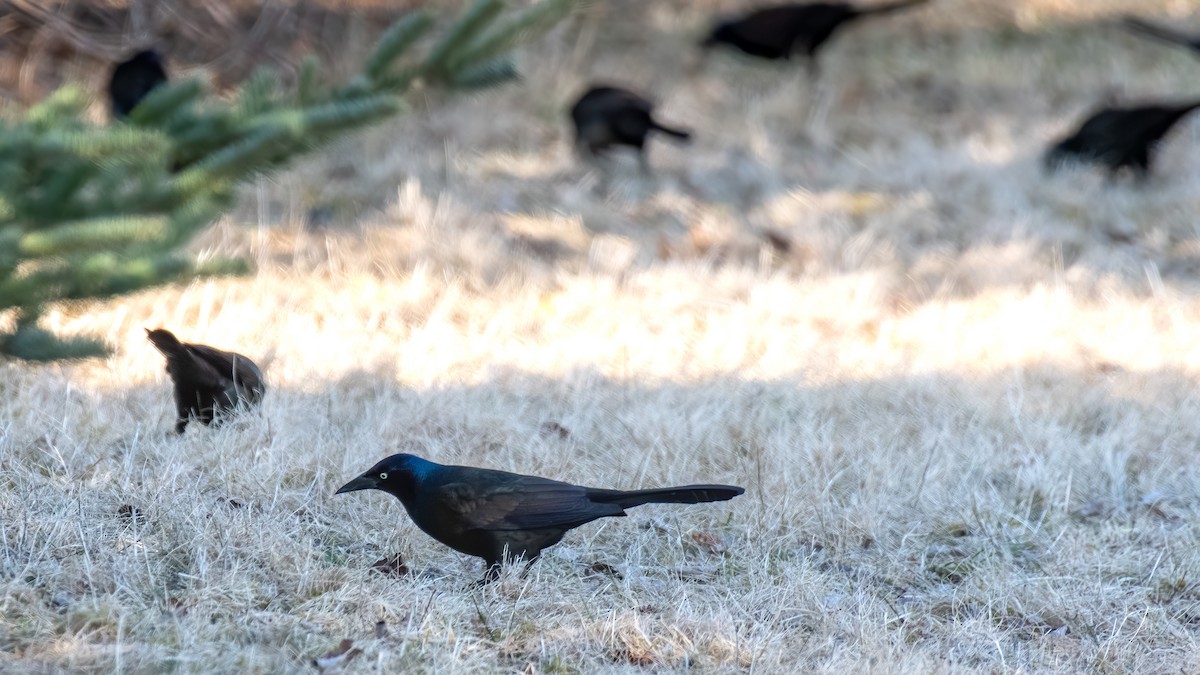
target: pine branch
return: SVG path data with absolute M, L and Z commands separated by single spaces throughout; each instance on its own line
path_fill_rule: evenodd
M 460 87 L 490 86 L 518 76 L 508 51 L 565 16 L 575 0 L 546 0 L 506 17 L 502 0 L 478 0 L 437 36 L 432 15 L 422 9 L 404 16 L 382 35 L 359 75 L 343 86 L 323 84 L 320 64 L 312 57 L 302 62 L 295 87 L 285 91 L 276 76 L 264 69 L 254 73 L 232 104 L 211 99 L 199 81 L 179 81 L 155 88 L 123 121 L 97 127 L 86 121 L 87 96 L 79 87 L 64 87 L 14 120 L 0 120 L 0 311 L 15 312 L 16 329 L 0 336 L 0 354 L 35 360 L 75 358 L 103 353 L 103 344 L 86 338 L 62 339 L 36 325 L 42 310 L 55 302 L 101 298 L 206 275 L 246 273 L 245 261 L 218 259 L 196 261 L 179 250 L 235 204 L 239 186 L 265 172 L 276 170 L 326 143 L 405 110 L 404 94 L 417 81 Z
M 66 339 L 60 338 L 51 333 L 32 324 L 21 325 L 13 334 L 0 334 L 0 352 L 18 358 L 30 361 L 54 361 L 86 358 L 103 355 L 108 352 L 105 344 L 98 340 L 87 338 L 74 338 Z
M 510 18 L 493 26 L 467 46 L 456 51 L 448 64 L 449 69 L 458 70 L 492 60 L 509 51 L 523 40 L 524 36 L 558 22 L 567 15 L 574 4 L 574 0 L 545 0 Z
M 47 229 L 31 232 L 21 237 L 18 243 L 19 255 L 29 258 L 66 254 L 101 247 L 112 247 L 135 242 L 146 242 L 158 240 L 166 233 L 168 219 L 160 217 L 123 218 L 118 217 L 66 223 Z

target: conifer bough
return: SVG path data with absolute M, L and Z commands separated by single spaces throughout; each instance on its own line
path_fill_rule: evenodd
M 317 61 L 305 60 L 291 90 L 283 90 L 274 74 L 261 70 L 250 78 L 234 102 L 210 101 L 202 84 L 187 80 L 156 88 L 132 111 L 127 122 L 95 127 L 82 119 L 88 98 L 78 87 L 64 87 L 14 120 L 0 119 L 0 355 L 47 361 L 104 354 L 104 343 L 85 337 L 60 337 L 36 324 L 49 303 L 108 297 L 204 275 L 242 273 L 248 268 L 244 261 L 227 259 L 195 260 L 180 249 L 233 205 L 240 185 L 330 141 L 402 111 L 404 93 L 418 81 L 437 87 L 486 87 L 511 79 L 517 72 L 506 54 L 516 45 L 549 28 L 567 14 L 576 0 L 542 0 L 520 11 L 505 13 L 503 0 L 479 0 L 435 37 L 435 19 L 424 9 L 403 16 L 384 33 L 358 76 L 340 88 L 325 85 Z

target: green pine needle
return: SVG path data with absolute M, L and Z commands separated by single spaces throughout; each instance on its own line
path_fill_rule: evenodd
M 322 94 L 320 62 L 315 56 L 310 54 L 302 60 L 297 77 L 295 104 L 303 106 L 311 105 L 318 102 Z
M 456 52 L 447 64 L 447 68 L 452 71 L 488 60 L 510 51 L 516 45 L 529 39 L 531 35 L 538 33 L 555 24 L 569 13 L 576 0 L 543 0 L 543 1 L 491 27 L 466 47 Z
M 162 217 L 115 217 L 64 223 L 51 228 L 28 233 L 19 240 L 18 246 L 20 254 L 26 257 L 42 257 L 100 248 L 114 248 L 136 242 L 146 242 L 161 238 L 167 231 L 167 220 Z
M 519 74 L 514 63 L 508 57 L 501 57 L 482 63 L 470 66 L 455 73 L 449 81 L 450 85 L 458 88 L 465 89 L 485 88 L 495 86 L 504 82 L 518 78 Z
M 43 362 L 87 358 L 106 355 L 108 350 L 105 344 L 98 340 L 83 337 L 61 338 L 45 330 L 32 325 L 22 325 L 14 333 L 0 336 L 0 352 L 29 361 Z
M 79 118 L 87 106 L 87 97 L 84 91 L 79 86 L 68 85 L 54 92 L 46 99 L 28 110 L 25 116 L 25 123 L 39 129 L 47 129 L 63 125 L 71 120 Z
M 130 113 L 129 122 L 138 126 L 151 126 L 162 127 L 200 99 L 205 93 L 205 86 L 197 80 L 185 80 L 158 87 L 151 91 Z
M 424 65 L 426 71 L 435 76 L 447 74 L 446 65 L 458 51 L 462 49 L 500 13 L 503 8 L 502 0 L 478 0 L 475 4 L 455 23 L 426 59 Z
M 378 81 L 384 77 L 395 61 L 409 49 L 433 24 L 433 18 L 424 10 L 418 10 L 397 21 L 385 32 L 362 71 L 370 81 Z

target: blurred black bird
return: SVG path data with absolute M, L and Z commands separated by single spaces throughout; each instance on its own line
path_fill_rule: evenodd
M 1051 172 L 1071 159 L 1106 166 L 1111 178 L 1123 168 L 1127 168 L 1143 179 L 1149 175 L 1152 153 L 1160 141 L 1176 123 L 1200 105 L 1200 101 L 1175 104 L 1163 103 L 1121 108 L 1104 108 L 1090 115 L 1074 133 L 1051 146 L 1044 155 L 1044 168 Z
M 742 17 L 718 23 L 702 43 L 702 47 L 709 48 L 719 45 L 731 46 L 751 56 L 771 60 L 786 60 L 799 53 L 807 58 L 811 69 L 816 69 L 816 56 L 823 45 L 839 28 L 856 19 L 885 14 L 928 2 L 930 0 L 900 0 L 892 3 L 868 7 L 856 7 L 844 2 L 821 2 L 772 6 L 755 10 Z
M 113 69 L 108 89 L 112 114 L 114 118 L 122 119 L 127 117 L 143 98 L 157 87 L 167 82 L 167 76 L 160 53 L 151 49 L 136 52 L 130 59 L 116 65 Z
M 192 417 L 207 425 L 220 418 L 216 414 L 234 411 L 239 404 L 253 405 L 260 402 L 265 392 L 265 383 L 260 368 L 245 356 L 198 344 L 182 343 L 170 332 L 162 328 L 153 330 L 146 329 L 148 339 L 167 359 L 166 369 L 174 384 L 174 397 L 177 411 L 176 432 L 182 434 Z
M 745 492 L 740 486 L 700 485 L 627 491 L 589 488 L 544 478 L 479 468 L 438 464 L 407 453 L 388 457 L 337 490 L 336 494 L 374 488 L 397 496 L 418 528 L 456 551 L 483 558 L 488 567 L 484 581 L 498 577 L 501 563 L 522 558 L 531 563 L 544 549 L 558 543 L 567 531 L 599 518 L 626 515 L 624 509 L 649 503 L 698 503 L 728 500 Z
M 606 152 L 614 146 L 623 145 L 636 149 L 643 172 L 649 170 L 644 150 L 645 141 L 650 132 L 658 131 L 686 143 L 691 137 L 690 131 L 671 128 L 658 123 L 652 116 L 653 105 L 646 99 L 628 90 L 611 86 L 597 86 L 589 89 L 571 108 L 570 114 L 575 126 L 577 147 L 594 157 Z
M 1167 28 L 1146 22 L 1133 16 L 1127 16 L 1122 19 L 1122 25 L 1131 30 L 1141 35 L 1151 37 L 1169 43 L 1188 48 L 1200 55 L 1200 36 L 1192 36 Z

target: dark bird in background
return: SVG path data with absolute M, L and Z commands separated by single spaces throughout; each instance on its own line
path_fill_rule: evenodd
M 1123 26 L 1140 35 L 1154 38 L 1169 43 L 1188 48 L 1200 56 L 1200 36 L 1192 36 L 1163 27 L 1149 23 L 1135 17 L 1127 16 L 1122 19 Z
M 151 49 L 137 52 L 129 59 L 116 65 L 113 70 L 108 88 L 112 115 L 118 119 L 126 118 L 142 99 L 157 87 L 167 82 L 167 75 L 163 65 L 162 55 Z
M 650 132 L 657 131 L 684 142 L 691 138 L 690 132 L 665 126 L 656 121 L 652 115 L 653 105 L 645 98 L 627 90 L 611 86 L 597 86 L 590 89 L 573 105 L 570 112 L 575 128 L 577 147 L 595 158 L 616 146 L 627 146 L 636 149 L 643 171 L 649 171 L 644 149 L 645 141 Z
M 248 358 L 239 354 L 220 350 L 204 345 L 180 342 L 171 332 L 161 329 L 146 329 L 148 340 L 165 356 L 167 363 L 166 370 L 174 384 L 174 397 L 177 411 L 176 432 L 182 434 L 191 418 L 195 418 L 205 425 L 212 423 L 218 412 L 225 413 L 235 410 L 239 404 L 253 405 L 260 402 L 265 392 L 265 384 L 260 368 Z
M 590 488 L 544 478 L 479 468 L 438 464 L 407 453 L 388 457 L 337 490 L 336 494 L 374 488 L 397 496 L 418 528 L 456 551 L 483 558 L 488 567 L 484 581 L 497 577 L 501 563 L 522 558 L 531 563 L 544 549 L 558 543 L 567 531 L 599 518 L 625 515 L 625 509 L 649 503 L 698 503 L 728 500 L 745 492 L 740 486 L 700 485 L 628 491 Z
M 1159 142 L 1175 124 L 1200 105 L 1199 101 L 1175 104 L 1164 103 L 1121 108 L 1104 108 L 1090 115 L 1074 133 L 1050 147 L 1044 156 L 1044 166 L 1050 172 L 1070 160 L 1089 162 L 1105 166 L 1112 177 L 1123 168 L 1128 168 L 1141 178 L 1148 177 L 1152 153 Z
M 815 71 L 817 55 L 822 46 L 844 25 L 861 18 L 886 14 L 928 2 L 928 0 L 900 0 L 887 4 L 859 8 L 843 2 L 823 2 L 772 6 L 755 10 L 744 16 L 718 23 L 702 43 L 702 47 L 709 48 L 720 45 L 733 47 L 750 56 L 771 60 L 789 60 L 795 53 L 807 57 L 810 69 Z

